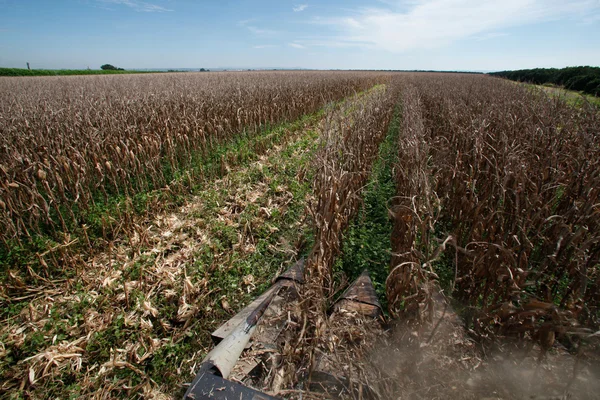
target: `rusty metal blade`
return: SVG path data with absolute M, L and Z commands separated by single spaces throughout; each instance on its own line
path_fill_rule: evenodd
M 279 287 L 286 286 L 292 286 L 297 283 L 300 284 L 304 282 L 304 259 L 301 259 L 276 278 L 274 285 L 262 294 L 252 302 L 233 317 L 218 328 L 211 335 L 215 344 L 219 343 L 224 338 L 228 336 L 240 323 L 248 318 L 272 293 L 277 291 Z
M 304 283 L 304 278 L 305 262 L 304 258 L 299 260 L 287 270 L 276 278 L 276 282 L 277 281 L 285 279 L 294 281 L 301 284 Z
M 346 291 L 334 305 L 334 310 L 344 309 L 350 311 L 354 311 L 364 315 L 376 318 L 383 314 L 383 310 L 379 301 L 374 287 L 367 270 L 365 270 L 350 286 Z

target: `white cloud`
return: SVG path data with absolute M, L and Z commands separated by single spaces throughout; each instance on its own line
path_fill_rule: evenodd
M 458 40 L 469 38 L 491 38 L 494 31 L 511 27 L 565 18 L 579 17 L 583 20 L 589 13 L 600 9 L 600 2 L 596 0 L 505 0 L 501 2 L 494 0 L 417 0 L 397 1 L 384 1 L 388 8 L 364 9 L 357 10 L 350 15 L 313 19 L 313 23 L 325 25 L 335 30 L 336 34 L 325 39 L 337 43 L 353 43 L 357 46 L 382 49 L 392 52 L 402 52 L 414 49 L 441 47 Z
M 298 5 L 294 7 L 293 6 L 293 11 L 296 12 L 301 12 L 305 10 L 309 6 L 306 4 L 300 4 L 302 5 Z
M 268 44 L 266 45 L 257 45 L 253 46 L 253 48 L 258 49 L 272 48 L 279 47 L 278 45 L 272 45 Z
M 509 34 L 505 32 L 490 32 L 477 36 L 473 37 L 478 41 L 483 41 L 496 38 L 509 36 Z
M 139 0 L 99 0 L 103 3 L 108 4 L 123 5 L 131 8 L 137 11 L 142 12 L 168 12 L 173 10 L 154 4 Z
M 275 31 L 270 29 L 266 29 L 260 28 L 253 26 L 247 26 L 247 29 L 251 32 L 257 35 L 264 36 L 272 36 L 277 34 L 277 31 Z
M 247 19 L 238 21 L 238 25 L 241 26 L 249 26 L 247 25 L 259 21 L 255 18 L 250 18 L 252 19 Z
M 290 46 L 294 48 L 301 49 L 306 49 L 306 47 L 300 44 L 296 43 L 289 43 L 289 47 Z
M 247 19 L 238 21 L 237 25 L 245 28 L 252 33 L 258 36 L 273 36 L 279 33 L 275 30 L 264 28 L 260 28 L 255 25 L 259 23 L 259 19 L 255 18 L 250 18 L 252 19 Z
M 301 45 L 304 47 L 322 47 L 343 48 L 347 48 L 361 46 L 367 46 L 371 43 L 350 40 L 346 40 L 343 38 L 316 38 L 306 38 L 295 40 L 294 43 Z

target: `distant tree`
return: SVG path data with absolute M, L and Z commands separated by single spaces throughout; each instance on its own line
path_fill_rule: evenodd
M 586 92 L 595 96 L 600 96 L 600 78 L 595 78 L 595 79 L 591 81 L 586 85 L 585 92 Z
M 565 82 L 565 88 L 576 91 L 584 91 L 588 83 L 594 80 L 594 76 L 590 75 L 575 75 Z
M 118 68 L 110 64 L 105 64 L 100 67 L 103 70 L 119 70 Z

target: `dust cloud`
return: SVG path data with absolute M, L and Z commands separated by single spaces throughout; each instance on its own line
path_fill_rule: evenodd
M 529 341 L 495 343 L 493 350 L 479 346 L 467 334 L 459 317 L 450 309 L 437 306 L 434 314 L 433 323 L 417 328 L 405 324 L 395 326 L 389 335 L 374 346 L 368 362 L 370 371 L 369 385 L 378 398 L 383 399 L 594 399 L 600 398 L 600 369 L 597 362 L 592 362 L 593 357 L 583 356 L 578 358 L 567 351 L 558 341 L 548 352 L 543 354 L 540 347 Z

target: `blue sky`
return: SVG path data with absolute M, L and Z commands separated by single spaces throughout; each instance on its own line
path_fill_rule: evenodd
M 128 69 L 143 68 L 260 67 L 368 69 L 492 70 L 538 67 L 562 67 L 570 65 L 600 65 L 600 0 L 339 0 L 323 1 L 301 0 L 55 0 L 0 0 L 0 67 L 23 67 L 29 61 L 33 68 L 97 68 L 106 62 Z

